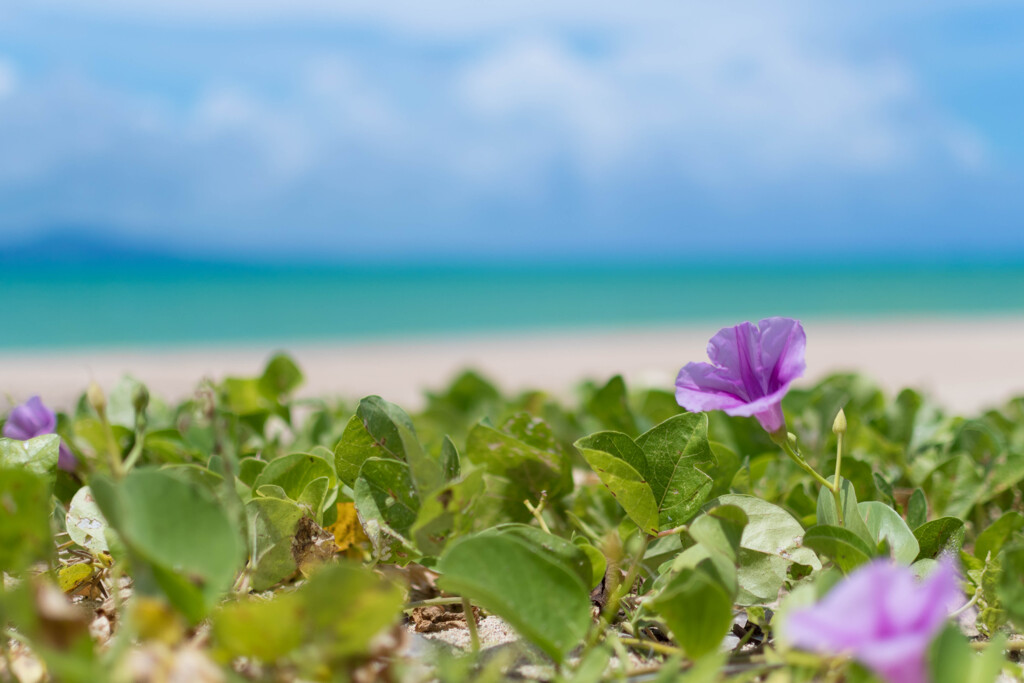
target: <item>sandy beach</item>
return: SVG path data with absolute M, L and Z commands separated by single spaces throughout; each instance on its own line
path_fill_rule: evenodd
M 422 391 L 442 388 L 459 369 L 473 366 L 508 390 L 539 388 L 568 393 L 576 381 L 588 377 L 603 379 L 620 372 L 633 385 L 671 387 L 678 368 L 689 360 L 705 360 L 705 345 L 717 325 L 616 330 L 495 333 L 414 339 L 306 344 L 151 348 L 52 350 L 37 352 L 0 352 L 0 394 L 17 402 L 37 393 L 54 406 L 67 408 L 92 379 L 109 388 L 126 372 L 147 383 L 153 393 L 172 399 L 187 395 L 201 378 L 258 374 L 268 356 L 279 349 L 289 351 L 307 375 L 300 395 L 359 397 L 376 393 L 413 410 L 422 403 Z M 950 318 L 824 321 L 804 320 L 808 338 L 806 382 L 842 369 L 866 373 L 891 392 L 908 385 L 924 390 L 950 410 L 970 413 L 1024 392 L 1024 317 L 980 318 Z

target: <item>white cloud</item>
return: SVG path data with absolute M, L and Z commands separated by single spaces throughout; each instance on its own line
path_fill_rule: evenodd
M 118 18 L 116 30 L 90 23 L 116 40 L 126 26 L 190 32 L 212 20 L 230 28 L 233 65 L 249 50 L 257 67 L 233 70 L 210 57 L 174 75 L 197 85 L 198 94 L 170 103 L 149 92 L 108 85 L 83 62 L 70 73 L 43 74 L 14 88 L 11 76 L 0 115 L 0 206 L 8 206 L 32 188 L 54 188 L 45 206 L 24 207 L 39 223 L 61 219 L 147 223 L 170 221 L 198 230 L 215 223 L 278 225 L 301 213 L 313 228 L 370 216 L 364 223 L 468 215 L 489 201 L 547 201 L 553 178 L 568 178 L 592 197 L 615 196 L 621 186 L 649 181 L 676 191 L 714 189 L 731 204 L 751 189 L 769 196 L 777 187 L 895 177 L 917 169 L 973 170 L 985 164 L 985 142 L 965 124 L 950 119 L 929 98 L 908 63 L 846 50 L 842 26 L 828 19 L 819 5 L 793 0 L 728 4 L 653 0 L 641 7 L 624 3 L 439 0 L 427 5 L 411 0 L 292 0 L 156 0 L 146 3 L 112 0 L 86 6 L 69 0 L 33 0 L 15 11 L 27 15 L 40 8 Z M 255 23 L 273 27 L 285 19 L 300 44 L 304 22 L 368 30 L 363 38 L 398 66 L 387 67 L 348 43 L 263 52 L 258 38 L 247 44 L 245 28 Z M 272 84 L 262 79 L 262 68 L 278 76 Z M 0 98 L 5 93 L 3 65 L 0 61 Z
M 741 17 L 703 7 L 698 16 L 650 26 L 640 33 L 625 32 L 597 56 L 580 55 L 556 35 L 510 38 L 461 70 L 458 91 L 479 125 L 477 144 L 491 149 L 494 163 L 503 158 L 521 173 L 523 140 L 546 135 L 546 149 L 567 152 L 582 174 L 599 177 L 622 167 L 628 174 L 649 163 L 665 164 L 698 184 L 728 187 L 783 180 L 808 173 L 889 174 L 944 155 L 946 164 L 962 165 L 969 155 L 975 167 L 982 155 L 977 144 L 965 155 L 965 126 L 942 121 L 906 66 L 892 61 L 858 61 L 822 47 L 804 33 L 809 27 L 771 6 Z

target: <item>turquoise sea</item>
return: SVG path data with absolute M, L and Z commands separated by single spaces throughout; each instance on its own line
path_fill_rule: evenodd
M 568 265 L 460 267 L 389 266 L 293 268 L 188 263 L 120 266 L 114 263 L 101 267 L 4 268 L 0 285 L 3 319 L 0 347 L 6 350 L 98 346 L 179 345 L 246 342 L 283 344 L 296 342 L 388 338 L 513 330 L 556 330 L 695 323 L 725 323 L 774 315 L 820 318 L 1024 314 L 1024 265 L 823 266 L 802 264 L 786 267 L 749 265 L 729 267 Z

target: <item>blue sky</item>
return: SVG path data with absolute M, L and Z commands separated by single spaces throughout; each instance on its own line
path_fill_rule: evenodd
M 0 5 L 0 247 L 37 238 L 56 228 L 198 254 L 315 259 L 516 257 L 726 260 L 735 255 L 861 253 L 896 258 L 1024 255 L 1024 6 L 1010 2 L 936 0 L 895 3 L 689 2 L 596 3 L 579 0 L 433 0 L 147 0 L 8 0 Z

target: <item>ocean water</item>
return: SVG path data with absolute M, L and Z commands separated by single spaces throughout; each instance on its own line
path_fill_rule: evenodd
M 6 350 L 108 346 L 223 344 L 243 342 L 285 344 L 298 342 L 390 338 L 515 330 L 561 330 L 696 323 L 723 324 L 773 315 L 820 318 L 1024 314 L 1024 265 L 828 267 L 804 264 L 785 268 L 745 267 L 632 266 L 436 267 L 385 266 L 313 269 L 233 266 L 206 263 L 91 267 L 5 268 L 0 278 L 0 304 L 3 309 L 0 347 Z

